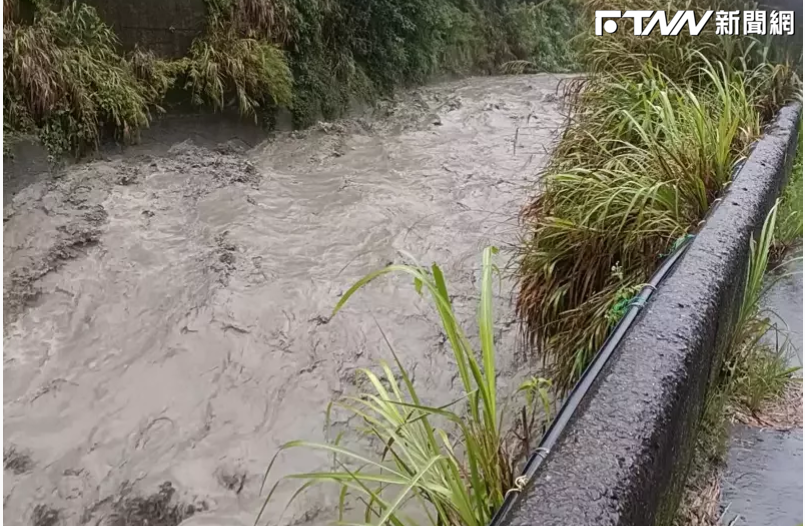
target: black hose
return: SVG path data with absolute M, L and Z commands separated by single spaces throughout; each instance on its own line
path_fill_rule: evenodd
M 665 260 L 662 265 L 652 277 L 650 281 L 630 303 L 630 308 L 606 340 L 582 375 L 570 394 L 564 402 L 536 450 L 530 457 L 523 470 L 520 480 L 530 481 L 559 439 L 578 407 L 640 311 L 657 287 L 690 245 L 693 236 L 687 236 Z M 491 519 L 489 526 L 498 526 L 509 512 L 519 496 L 520 491 L 513 491 L 508 493 L 502 505 Z
M 508 514 L 519 497 L 520 493 L 538 470 L 551 450 L 555 446 L 570 420 L 577 410 L 581 402 L 637 316 L 640 310 L 675 264 L 685 252 L 695 236 L 689 233 L 669 254 L 659 269 L 655 272 L 650 281 L 630 303 L 630 309 L 619 322 L 612 333 L 608 337 L 580 378 L 556 415 L 536 450 L 529 458 L 519 479 L 524 480 L 526 484 L 518 484 L 517 491 L 512 491 L 507 494 L 502 505 L 493 516 L 488 526 L 498 526 Z M 703 225 L 718 207 L 726 190 L 746 163 L 746 157 L 737 162 L 732 168 L 729 180 L 722 189 L 721 196 L 715 199 L 699 225 Z M 750 153 L 755 148 L 756 142 L 750 146 Z

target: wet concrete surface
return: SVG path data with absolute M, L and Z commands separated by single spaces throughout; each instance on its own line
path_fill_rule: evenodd
M 790 254 L 788 263 L 781 265 L 770 274 L 769 279 L 773 281 L 763 301 L 764 306 L 774 320 L 778 320 L 778 325 L 781 335 L 774 335 L 776 341 L 772 341 L 773 334 L 769 335 L 768 344 L 775 345 L 786 336 L 790 339 L 792 353 L 788 356 L 789 364 L 793 367 L 803 367 L 803 276 L 802 249 L 800 248 Z
M 781 431 L 749 427 L 742 425 L 733 428 L 730 446 L 727 470 L 725 474 L 722 492 L 723 503 L 728 506 L 723 523 L 738 526 L 797 526 L 802 522 L 803 464 L 803 430 Z
M 447 275 L 458 316 L 473 335 L 481 248 L 493 243 L 504 248 L 517 240 L 516 213 L 531 192 L 561 126 L 555 75 L 467 79 L 417 90 L 377 109 L 374 116 L 318 125 L 307 131 L 280 134 L 271 140 L 248 138 L 239 129 L 212 122 L 159 126 L 147 133 L 141 146 L 67 168 L 54 179 L 33 177 L 4 208 L 4 439 L 10 461 L 4 472 L 4 519 L 9 526 L 50 520 L 55 513 L 60 524 L 102 524 L 110 517 L 137 517 L 142 509 L 157 509 L 161 518 L 149 526 L 172 526 L 192 511 L 188 524 L 251 525 L 262 501 L 259 492 L 263 472 L 279 445 L 293 439 L 322 440 L 325 408 L 334 397 L 355 390 L 356 370 L 389 358 L 379 326 L 391 340 L 427 403 L 451 401 L 458 387 L 451 355 L 430 305 L 417 296 L 408 278 L 383 278 L 363 291 L 334 320 L 326 321 L 339 296 L 364 274 L 411 254 L 424 264 L 439 263 Z M 511 392 L 526 369 L 517 348 L 517 325 L 511 302 L 512 283 L 505 280 L 495 301 L 501 390 Z M 313 491 L 277 519 L 295 486 L 285 486 L 266 512 L 274 524 L 325 524 L 332 520 L 333 493 Z M 275 476 L 322 468 L 328 460 L 302 452 L 281 456 L 274 469 Z
M 733 427 L 722 491 L 722 505 L 726 510 L 725 517 L 722 523 L 734 526 L 797 526 L 803 522 L 803 429 L 779 430 L 752 427 L 741 424 Z M 781 318 L 780 325 L 790 337 L 793 348 L 788 360 L 792 367 L 802 367 L 803 278 L 802 273 L 802 260 L 798 259 L 781 269 L 782 276 L 771 273 L 768 279 L 776 281 L 764 299 L 764 306 Z M 801 258 L 801 251 L 794 255 Z M 768 343 L 774 345 L 773 337 Z

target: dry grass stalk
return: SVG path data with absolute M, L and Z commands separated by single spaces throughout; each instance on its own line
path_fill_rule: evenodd
M 781 397 L 765 401 L 757 411 L 751 412 L 742 407 L 733 407 L 735 420 L 749 426 L 778 430 L 802 429 L 803 425 L 803 384 L 801 378 L 792 378 L 787 385 Z

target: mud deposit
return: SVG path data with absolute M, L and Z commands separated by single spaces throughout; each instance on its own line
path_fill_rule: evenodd
M 7 524 L 91 524 L 172 526 L 189 517 L 188 524 L 251 525 L 261 502 L 259 491 L 264 470 L 279 445 L 291 439 L 322 439 L 325 405 L 336 396 L 354 390 L 356 369 L 390 357 L 378 327 L 387 333 L 429 403 L 450 401 L 457 386 L 455 370 L 434 312 L 403 277 L 382 279 L 363 291 L 333 321 L 327 319 L 340 294 L 364 274 L 411 254 L 424 264 L 439 262 L 448 277 L 458 313 L 473 333 L 481 248 L 491 243 L 504 247 L 517 239 L 515 215 L 530 191 L 562 122 L 555 94 L 558 79 L 552 75 L 470 79 L 419 90 L 377 109 L 373 117 L 341 121 L 258 141 L 220 123 L 189 133 L 186 124 L 157 126 L 138 148 L 66 169 L 54 179 L 35 179 L 4 207 L 4 518 Z M 516 324 L 511 305 L 511 283 L 503 282 L 496 306 L 502 390 L 512 391 L 524 358 L 516 350 Z M 331 519 L 332 494 L 312 492 L 293 505 L 282 524 L 324 524 Z M 275 475 L 321 468 L 327 460 L 300 451 L 280 458 Z M 295 486 L 287 485 L 266 514 L 275 524 Z

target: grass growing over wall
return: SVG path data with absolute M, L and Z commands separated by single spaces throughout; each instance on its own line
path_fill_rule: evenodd
M 118 41 L 109 28 L 101 22 L 93 9 L 83 4 L 74 3 L 57 12 L 42 4 L 31 25 L 16 24 L 11 16 L 4 17 L 3 74 L 4 131 L 7 142 L 14 134 L 35 134 L 54 156 L 70 153 L 80 154 L 97 146 L 103 126 L 110 126 L 119 139 L 127 140 L 149 121 L 149 104 L 147 91 L 134 75 L 128 64 L 117 52 Z
M 678 239 L 694 230 L 731 177 L 732 169 L 778 106 L 798 93 L 800 82 L 790 64 L 772 54 L 781 47 L 743 37 L 718 37 L 711 24 L 700 36 L 690 37 L 683 32 L 677 37 L 634 37 L 629 21 L 623 21 L 618 33 L 584 39 L 584 63 L 591 76 L 570 86 L 571 120 L 543 177 L 539 194 L 525 209 L 522 215 L 527 231 L 522 244 L 519 271 L 518 309 L 530 340 L 541 353 L 559 389 L 570 388 L 618 320 L 619 306 L 628 301 Z M 629 3 L 629 9 L 716 9 L 735 2 L 686 2 L 685 6 L 650 0 Z M 588 17 L 597 9 L 618 7 L 609 2 L 586 0 Z
M 787 404 L 786 391 L 802 380 L 793 376 L 796 369 L 788 365 L 789 354 L 794 351 L 786 336 L 770 338 L 776 329 L 776 315 L 761 307 L 763 296 L 782 276 L 770 268 L 781 218 L 781 203 L 779 199 L 769 214 L 757 239 L 751 239 L 749 257 L 741 306 L 735 329 L 713 384 L 707 393 L 703 415 L 699 425 L 693 463 L 687 481 L 688 489 L 675 522 L 680 526 L 691 524 L 719 524 L 720 469 L 726 459 L 730 422 L 737 418 L 751 418 L 772 405 Z M 801 407 L 786 408 L 800 413 Z M 770 340 L 775 340 L 780 345 L 772 346 Z
M 420 84 L 440 74 L 494 73 L 505 62 L 526 60 L 539 70 L 555 71 L 576 67 L 575 51 L 569 42 L 576 31 L 575 2 L 511 0 L 279 0 L 207 0 L 209 20 L 206 33 L 195 40 L 187 56 L 177 60 L 163 60 L 139 48 L 122 55 L 119 41 L 91 7 L 80 3 L 34 0 L 34 20 L 29 23 L 17 16 L 17 0 L 5 0 L 4 31 L 4 130 L 7 135 L 36 134 L 55 157 L 69 152 L 78 155 L 94 149 L 105 128 L 127 141 L 150 122 L 151 112 L 164 110 L 169 101 L 182 101 L 218 110 L 236 106 L 242 115 L 269 123 L 277 107 L 290 108 L 297 126 L 307 126 L 319 118 L 331 119 L 343 115 L 354 98 L 370 101 L 401 86 Z

